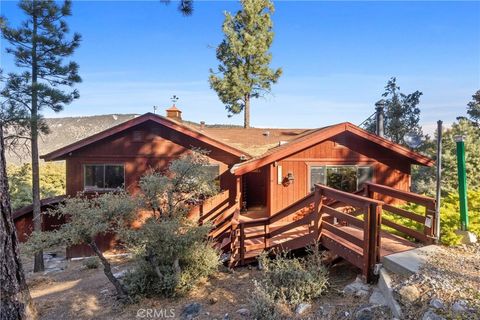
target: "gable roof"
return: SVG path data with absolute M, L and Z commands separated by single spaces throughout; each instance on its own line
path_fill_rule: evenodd
M 290 142 L 271 149 L 262 155 L 253 158 L 245 162 L 235 165 L 230 171 L 236 175 L 241 175 L 288 156 L 332 137 L 346 131 L 366 139 L 370 141 L 408 158 L 414 163 L 427 166 L 431 166 L 434 164 L 433 160 L 409 149 L 358 127 L 349 122 L 346 122 L 310 131 L 293 140 Z
M 185 125 L 183 123 L 152 113 L 147 113 L 105 130 L 83 139 L 41 156 L 45 161 L 61 160 L 67 155 L 72 152 L 91 144 L 138 125 L 148 121 L 152 121 L 196 139 L 236 156 L 251 158 L 249 154 L 244 151 L 234 147 L 210 136 L 204 132 L 202 132 L 191 126 Z

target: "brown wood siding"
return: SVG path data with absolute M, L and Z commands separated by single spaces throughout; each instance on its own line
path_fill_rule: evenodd
M 169 163 L 195 147 L 209 152 L 208 156 L 212 164 L 219 164 L 220 170 L 220 185 L 222 189 L 231 189 L 234 185 L 234 178 L 229 171 L 230 166 L 240 161 L 237 157 L 173 130 L 152 122 L 147 122 L 88 146 L 69 155 L 66 160 L 67 180 L 66 184 L 67 194 L 73 196 L 83 191 L 84 181 L 84 164 L 123 164 L 125 168 L 125 183 L 127 192 L 135 193 L 138 189 L 138 182 L 140 178 L 148 169 L 163 170 L 167 169 Z M 137 142 L 134 137 L 141 138 Z
M 334 137 L 330 140 L 325 141 L 296 153 L 275 163 L 270 164 L 270 186 L 269 190 L 270 198 L 270 215 L 274 214 L 289 205 L 305 196 L 309 192 L 308 187 L 310 185 L 309 166 L 316 165 L 371 165 L 374 171 L 373 182 L 408 191 L 410 190 L 410 160 L 364 139 L 347 132 Z M 294 182 L 287 185 L 278 184 L 277 177 L 277 165 L 282 166 L 282 174 L 284 178 L 290 171 L 294 176 Z M 380 200 L 391 202 L 390 198 L 386 197 Z

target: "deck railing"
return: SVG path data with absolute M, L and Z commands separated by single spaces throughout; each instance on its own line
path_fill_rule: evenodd
M 316 185 L 313 192 L 270 217 L 249 221 L 239 222 L 235 228 L 236 232 L 232 233 L 232 261 L 237 264 L 244 264 L 247 259 L 257 256 L 262 250 L 277 249 L 290 250 L 304 247 L 317 241 L 340 256 L 346 259 L 363 270 L 366 278 L 371 279 L 373 275 L 373 268 L 380 258 L 380 238 L 381 208 L 383 203 L 380 201 L 341 191 L 322 185 Z M 364 220 L 329 206 L 333 202 L 326 199 L 335 199 L 336 203 L 341 202 L 348 206 L 358 208 L 364 213 Z M 363 238 L 359 238 L 341 229 L 344 221 L 363 230 Z M 294 220 L 283 224 L 284 220 Z
M 365 183 L 365 195 L 370 198 L 379 197 L 389 197 L 406 202 L 416 204 L 424 207 L 425 215 L 420 215 L 400 207 L 387 204 L 383 204 L 383 210 L 393 214 L 415 222 L 421 225 L 423 230 L 420 231 L 415 228 L 396 222 L 384 217 L 382 220 L 382 224 L 395 230 L 402 234 L 413 238 L 425 244 L 429 244 L 433 242 L 437 233 L 434 226 L 435 226 L 436 213 L 435 208 L 435 199 L 425 196 L 406 191 L 404 191 L 381 185 L 372 183 Z

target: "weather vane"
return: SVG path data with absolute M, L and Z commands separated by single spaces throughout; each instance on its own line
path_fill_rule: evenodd
M 154 115 L 155 113 L 156 115 L 156 112 L 158 108 L 158 106 L 153 106 Z
M 175 95 L 173 95 L 171 99 L 171 100 L 173 103 L 174 106 L 179 99 L 179 97 Z

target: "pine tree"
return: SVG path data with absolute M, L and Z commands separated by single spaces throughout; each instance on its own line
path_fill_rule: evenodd
M 405 94 L 400 92 L 400 88 L 397 84 L 395 77 L 392 77 L 385 87 L 385 91 L 382 95 L 385 99 L 385 110 L 384 125 L 385 137 L 396 143 L 406 145 L 404 138 L 407 133 L 414 133 L 419 135 L 423 135 L 422 129 L 419 123 L 420 119 L 420 109 L 418 105 L 420 102 L 420 98 L 423 93 L 418 90 L 410 94 Z M 375 132 L 375 119 L 371 118 L 365 125 L 365 129 L 371 132 Z
M 80 35 L 75 33 L 71 39 L 67 39 L 69 30 L 64 18 L 71 15 L 71 1 L 65 1 L 61 6 L 54 1 L 26 0 L 19 1 L 19 6 L 27 17 L 18 28 L 10 27 L 6 22 L 1 29 L 3 36 L 11 45 L 6 51 L 13 55 L 20 73 L 9 73 L 5 88 L 0 94 L 12 104 L 13 108 L 26 110 L 28 115 L 23 121 L 28 121 L 32 168 L 32 185 L 34 230 L 41 231 L 38 140 L 39 134 L 48 132 L 48 128 L 42 120 L 41 110 L 49 108 L 56 112 L 60 111 L 68 104 L 79 97 L 77 90 L 66 89 L 81 81 L 78 71 L 78 65 L 72 61 L 64 63 L 64 59 L 72 55 L 80 42 Z M 42 271 L 44 268 L 42 251 L 35 254 L 34 271 Z
M 470 117 L 470 120 L 474 122 L 478 125 L 480 125 L 480 90 L 479 90 L 472 96 L 472 100 L 467 104 L 468 108 L 467 107 L 467 112 Z
M 241 0 L 242 9 L 233 16 L 229 13 L 225 13 L 225 20 L 223 25 L 224 39 L 216 50 L 216 56 L 220 63 L 218 67 L 218 73 L 210 70 L 210 85 L 217 93 L 220 99 L 229 113 L 229 116 L 244 111 L 244 128 L 250 128 L 250 108 L 251 98 L 261 97 L 270 92 L 272 83 L 276 83 L 282 72 L 281 68 L 271 70 L 269 66 L 272 56 L 269 50 L 273 40 L 274 34 L 272 30 L 273 25 L 271 18 L 275 8 L 270 0 Z M 223 77 L 217 76 L 219 72 Z
M 0 289 L 0 319 L 36 319 L 36 314 L 26 282 L 25 276 L 21 260 L 19 254 L 19 245 L 16 230 L 12 216 L 12 212 L 6 167 L 4 131 L 7 129 L 12 130 L 12 123 L 15 124 L 18 117 L 24 117 L 15 110 L 8 101 L 2 100 L 0 106 L 0 213 L 0 245 L 2 249 L 0 251 Z

